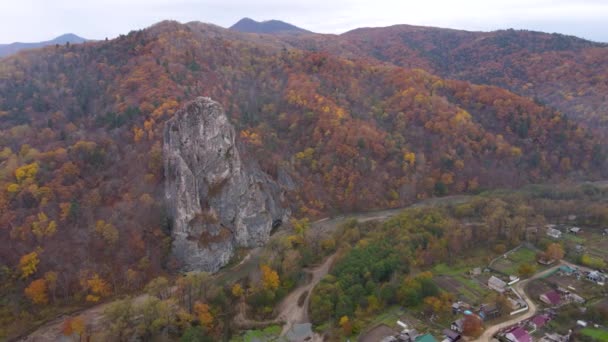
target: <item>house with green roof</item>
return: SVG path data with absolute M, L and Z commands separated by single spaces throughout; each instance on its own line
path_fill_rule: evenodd
M 418 342 L 439 342 L 430 334 L 423 334 L 425 335 L 421 335 L 417 337 L 416 337 L 415 341 Z

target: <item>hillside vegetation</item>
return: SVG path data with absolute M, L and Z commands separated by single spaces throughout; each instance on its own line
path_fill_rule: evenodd
M 240 143 L 269 175 L 291 179 L 294 186 L 288 197 L 296 216 L 317 217 L 330 213 L 402 206 L 417 199 L 478 190 L 491 187 L 512 187 L 531 182 L 600 177 L 606 171 L 605 148 L 598 134 L 553 108 L 497 87 L 441 78 L 421 69 L 410 69 L 369 59 L 349 59 L 329 53 L 289 48 L 279 38 L 238 33 L 199 23 L 166 22 L 108 41 L 47 48 L 20 53 L 0 61 L 0 239 L 0 280 L 2 288 L 0 325 L 18 331 L 26 324 L 53 315 L 56 308 L 98 302 L 115 294 L 139 290 L 152 277 L 180 267 L 170 255 L 169 225 L 163 210 L 162 125 L 184 101 L 203 94 L 221 102 L 239 132 Z

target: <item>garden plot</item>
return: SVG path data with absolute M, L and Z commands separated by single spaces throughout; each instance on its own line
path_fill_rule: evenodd
M 460 268 L 462 269 L 450 268 L 443 264 L 436 266 L 433 271 L 435 275 L 434 280 L 437 285 L 444 290 L 454 295 L 458 299 L 474 305 L 477 304 L 481 304 L 486 297 L 492 292 L 476 279 L 470 277 L 467 273 L 468 269 Z
M 492 263 L 491 268 L 497 272 L 501 273 L 505 275 L 517 275 L 520 266 L 525 264 L 536 265 L 536 253 L 534 250 L 527 248 L 523 247 L 513 252 L 508 253 L 506 257 L 501 257 L 496 260 Z

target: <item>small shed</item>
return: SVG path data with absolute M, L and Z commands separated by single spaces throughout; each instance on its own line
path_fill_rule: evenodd
M 548 228 L 546 234 L 551 237 L 557 239 L 561 238 L 562 234 L 563 233 L 559 230 L 554 228 Z
M 491 276 L 488 281 L 488 287 L 500 293 L 504 293 L 507 283 L 500 279 L 494 276 Z
M 461 339 L 461 335 L 459 333 L 449 329 L 444 329 L 443 332 L 442 332 L 446 339 L 447 340 L 448 340 L 451 342 L 459 341 Z
M 457 320 L 451 323 L 451 330 L 461 333 L 464 331 L 464 318 L 461 318 Z
M 583 230 L 579 227 L 571 227 L 569 230 L 569 232 L 573 234 L 577 234 L 581 232 Z
M 497 307 L 496 304 L 482 304 L 478 312 L 479 317 L 484 321 L 496 318 L 500 316 L 500 312 Z

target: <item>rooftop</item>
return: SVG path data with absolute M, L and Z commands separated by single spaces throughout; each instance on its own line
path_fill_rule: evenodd
M 430 334 L 426 334 L 424 335 L 419 336 L 414 340 L 417 342 L 437 342 L 437 340 Z
M 531 319 L 531 323 L 532 323 L 538 328 L 539 328 L 545 325 L 550 319 L 550 317 L 546 315 L 537 315 Z
M 544 295 L 547 298 L 551 304 L 555 305 L 560 303 L 561 302 L 561 298 L 558 292 L 554 290 L 552 290 L 542 295 Z
M 508 332 L 508 334 L 511 334 L 515 337 L 516 341 L 514 342 L 530 342 L 532 341 L 531 337 L 526 330 L 525 330 L 519 326 L 515 328 Z
M 506 286 L 506 282 L 492 275 L 488 281 L 488 284 L 491 285 L 498 287 L 504 287 Z

